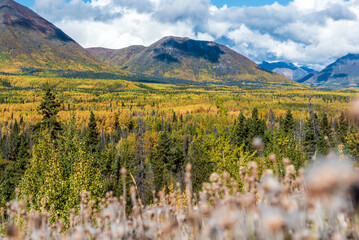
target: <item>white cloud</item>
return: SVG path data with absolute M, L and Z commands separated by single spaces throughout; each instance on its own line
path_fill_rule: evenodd
M 286 6 L 276 3 L 259 7 L 229 7 L 225 5 L 221 8 L 211 5 L 209 0 L 95 0 L 85 3 L 80 0 L 72 0 L 68 2 L 64 0 L 35 0 L 34 9 L 46 18 L 50 20 L 85 47 L 99 46 L 113 48 L 120 48 L 135 44 L 148 45 L 165 36 L 172 35 L 204 40 L 216 40 L 224 43 L 255 61 L 270 60 L 284 60 L 296 63 L 320 66 L 327 64 L 335 58 L 340 57 L 350 52 L 359 53 L 359 30 L 358 26 L 359 0 L 295 0 Z
M 99 46 L 116 49 L 126 47 L 130 45 L 145 45 L 147 46 L 158 40 L 164 36 L 172 35 L 195 38 L 195 34 L 192 30 L 191 26 L 184 22 L 173 23 L 160 23 L 152 18 L 151 14 L 145 13 L 139 13 L 133 10 L 127 10 L 123 12 L 123 17 L 106 22 L 86 20 L 65 20 L 57 23 L 58 28 L 65 29 L 67 34 L 71 36 L 85 47 L 95 47 Z
M 160 21 L 171 22 L 177 22 L 179 21 L 190 20 L 194 25 L 205 22 L 207 18 L 209 13 L 209 9 L 211 5 L 209 0 L 160 0 L 158 6 L 156 10 L 153 14 L 154 17 Z
M 197 33 L 196 40 L 212 41 L 216 40 L 215 39 L 214 37 L 207 33 Z
M 291 5 L 301 10 L 313 11 L 313 10 L 317 11 L 325 9 L 328 5 L 333 4 L 341 3 L 344 1 L 340 0 L 295 0 L 289 5 Z

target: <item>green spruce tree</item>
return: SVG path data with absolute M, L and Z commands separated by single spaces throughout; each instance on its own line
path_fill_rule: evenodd
M 162 189 L 166 185 L 170 184 L 174 180 L 173 177 L 172 170 L 176 167 L 172 165 L 173 158 L 171 138 L 167 132 L 163 132 L 160 137 L 156 146 L 150 157 L 154 178 L 154 183 L 157 191 Z
M 236 123 L 234 127 L 233 136 L 233 142 L 238 146 L 242 145 L 243 143 L 244 142 L 245 142 L 248 135 L 248 130 L 247 121 L 245 117 L 242 112 L 241 112 Z
M 211 158 L 209 152 L 207 151 L 202 137 L 198 137 L 193 140 L 190 146 L 188 156 L 188 160 L 192 165 L 192 172 L 191 170 L 193 188 L 194 192 L 199 192 L 202 188 L 202 184 L 209 181 L 210 174 L 214 171 L 214 165 L 212 161 L 210 160 Z
M 309 158 L 315 155 L 316 149 L 316 141 L 314 129 L 313 122 L 311 118 L 307 118 L 305 129 L 306 131 L 304 138 L 303 145 L 306 153 Z
M 99 133 L 97 127 L 97 125 L 94 113 L 91 110 L 89 122 L 87 128 L 86 144 L 92 152 L 95 152 L 97 149 L 99 141 Z
M 48 85 L 44 87 L 43 92 L 44 90 L 44 95 L 42 100 L 38 109 L 38 112 L 42 115 L 42 119 L 39 123 L 35 125 L 34 129 L 38 132 L 45 129 L 50 131 L 51 136 L 52 140 L 58 138 L 58 132 L 62 130 L 61 124 L 60 123 L 57 119 L 57 115 L 60 109 L 61 103 L 56 97 L 51 89 Z
M 291 110 L 289 109 L 286 113 L 286 115 L 283 121 L 283 131 L 286 133 L 284 134 L 289 134 L 294 132 L 294 125 L 295 125 L 293 116 Z

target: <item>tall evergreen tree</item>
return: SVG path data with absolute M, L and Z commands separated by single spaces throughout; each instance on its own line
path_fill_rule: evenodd
M 57 115 L 60 109 L 61 103 L 56 97 L 51 89 L 48 85 L 44 87 L 43 92 L 44 90 L 44 95 L 42 100 L 38 109 L 38 112 L 43 116 L 41 121 L 37 124 L 35 125 L 34 129 L 38 131 L 40 130 L 44 130 L 45 129 L 50 131 L 51 136 L 52 140 L 57 138 L 57 134 L 62 128 L 60 123 L 57 119 Z
M 202 137 L 198 137 L 193 140 L 190 146 L 189 151 L 189 161 L 192 165 L 192 173 L 191 171 L 192 176 L 193 190 L 196 192 L 201 191 L 203 182 L 208 182 L 209 180 L 210 175 L 214 170 L 213 162 L 209 159 L 211 159 L 209 152 L 206 150 L 205 145 L 203 142 L 203 138 Z
M 252 146 L 252 144 L 253 140 L 257 137 L 261 137 L 262 139 L 266 128 L 266 126 L 265 121 L 259 118 L 259 115 L 258 110 L 255 106 L 252 111 L 252 115 L 250 119 L 248 119 L 248 131 L 246 145 L 249 150 Z
M 87 133 L 86 142 L 87 146 L 91 149 L 92 152 L 94 152 L 97 150 L 97 146 L 99 142 L 99 133 L 97 127 L 97 125 L 94 113 L 91 110 L 90 117 L 87 129 Z
M 294 130 L 294 120 L 291 110 L 289 109 L 286 113 L 286 115 L 283 121 L 283 129 L 286 134 L 292 133 Z
M 316 141 L 314 129 L 313 124 L 313 122 L 311 118 L 307 118 L 305 129 L 306 131 L 304 138 L 303 145 L 308 157 L 312 157 L 315 153 L 316 149 Z
M 170 136 L 167 132 L 163 132 L 160 137 L 154 151 L 152 152 L 151 157 L 151 162 L 153 170 L 154 180 L 155 185 L 157 190 L 161 189 L 164 185 L 168 185 L 172 182 L 174 182 L 175 178 L 179 172 L 178 172 L 181 165 L 183 166 L 184 157 L 183 155 L 183 151 L 179 150 L 177 146 L 173 146 L 172 140 Z
M 242 112 L 241 112 L 236 123 L 234 127 L 233 140 L 235 144 L 239 146 L 243 144 L 244 140 L 245 142 L 248 135 L 248 130 L 247 121 L 245 117 Z

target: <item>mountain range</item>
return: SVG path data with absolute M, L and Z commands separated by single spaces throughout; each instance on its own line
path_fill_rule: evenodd
M 105 78 L 119 78 L 137 81 L 174 83 L 213 84 L 234 85 L 244 87 L 259 87 L 272 88 L 283 86 L 305 88 L 304 83 L 311 86 L 337 89 L 344 88 L 359 87 L 359 54 L 349 54 L 339 59 L 318 73 L 307 67 L 298 67 L 291 63 L 279 62 L 272 63 L 264 62 L 259 66 L 249 59 L 235 51 L 223 45 L 210 41 L 200 41 L 187 38 L 173 37 L 165 37 L 147 47 L 143 46 L 132 46 L 118 50 L 102 48 L 93 48 L 85 49 L 60 29 L 28 8 L 21 5 L 12 0 L 0 0 L 0 73 L 7 74 L 43 75 L 50 74 L 54 76 Z
M 263 69 L 249 59 L 227 47 L 214 42 L 193 40 L 188 38 L 172 37 L 165 37 L 147 47 L 141 46 L 131 46 L 127 48 L 118 50 L 99 48 L 86 49 L 97 58 L 114 67 L 119 67 L 130 72 L 155 78 L 176 79 L 182 79 L 195 82 L 225 83 L 232 85 L 258 85 L 262 86 L 277 85 L 299 86 L 293 82 L 273 72 L 267 71 Z
M 58 28 L 31 10 L 11 0 L 0 0 L 0 72 L 16 74 L 55 75 L 82 77 L 101 72 L 115 75 L 114 77 L 130 80 L 163 81 L 173 83 L 195 83 L 239 85 L 262 87 L 274 87 L 278 85 L 299 86 L 298 84 L 283 77 L 273 72 L 266 71 L 245 57 L 227 47 L 213 42 L 199 41 L 186 38 L 166 37 L 148 47 L 140 46 L 132 46 L 125 49 L 115 50 L 100 48 L 95 48 L 86 50 Z M 74 72 L 77 74 L 68 75 L 63 73 Z
M 299 67 L 295 66 L 293 63 L 281 62 L 274 62 L 270 63 L 265 61 L 263 61 L 259 66 L 269 71 L 273 71 L 282 75 L 288 78 L 297 82 L 303 82 L 307 80 L 313 76 L 318 72 L 308 67 L 303 66 Z

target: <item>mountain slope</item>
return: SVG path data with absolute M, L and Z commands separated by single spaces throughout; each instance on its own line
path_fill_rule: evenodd
M 298 67 L 291 63 L 281 62 L 276 62 L 270 63 L 265 61 L 258 65 L 266 70 L 271 71 L 273 71 L 282 75 L 289 79 L 299 82 L 303 82 L 304 80 L 303 79 L 307 80 L 308 79 L 313 76 L 316 72 L 316 71 L 307 67 Z
M 247 86 L 274 87 L 278 85 L 299 86 L 298 84 L 285 78 L 278 74 L 264 70 L 247 58 L 232 50 L 222 45 L 212 42 L 202 41 L 198 41 L 187 38 L 171 37 L 165 37 L 148 47 L 141 49 L 143 47 L 132 47 L 120 50 L 98 50 L 90 49 L 89 51 L 101 60 L 114 66 L 122 66 L 122 68 L 134 73 L 160 79 L 185 80 L 194 82 L 209 83 L 230 84 Z M 127 58 L 129 61 L 122 61 Z M 120 59 L 115 62 L 114 59 Z
M 351 88 L 359 88 L 359 54 L 349 54 L 344 56 L 328 66 L 320 72 L 316 74 L 311 78 L 303 82 L 312 86 L 330 88 L 334 89 Z
M 58 70 L 95 71 L 101 71 L 107 68 L 102 63 L 96 59 L 72 39 L 59 29 L 49 22 L 31 10 L 11 0 L 0 0 L 0 64 L 1 72 L 19 73 L 25 69 L 33 69 L 30 71 L 38 71 L 35 69 Z
M 100 48 L 87 48 L 86 50 L 95 57 L 105 63 L 115 67 L 122 67 L 122 65 L 140 52 L 146 48 L 144 46 L 140 46 L 134 45 L 136 46 L 131 46 L 127 48 L 116 50 L 112 49 Z

